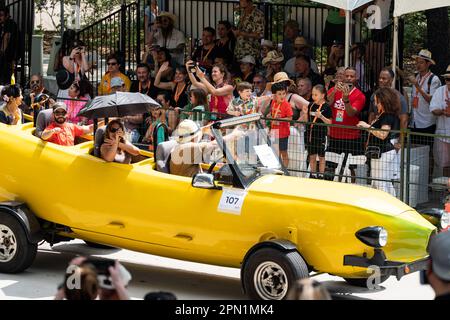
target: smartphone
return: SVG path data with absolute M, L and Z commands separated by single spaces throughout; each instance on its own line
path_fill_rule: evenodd
M 426 272 L 427 272 L 426 270 L 422 270 L 421 272 L 420 270 L 420 282 L 422 285 L 426 285 L 429 284 L 429 283 Z
M 347 84 L 350 90 L 352 90 L 354 85 L 350 83 Z
M 110 266 L 114 267 L 116 262 L 115 260 L 107 259 L 101 259 L 91 258 L 86 260 L 85 259 L 84 263 L 89 263 L 93 265 L 96 269 L 98 274 L 110 275 L 109 274 L 109 270 L 108 270 Z

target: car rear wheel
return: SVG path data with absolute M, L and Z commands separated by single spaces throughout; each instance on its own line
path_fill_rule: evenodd
M 245 263 L 243 273 L 243 284 L 250 299 L 275 300 L 279 300 L 286 299 L 288 293 L 298 279 L 305 278 L 309 276 L 308 268 L 305 262 L 297 251 L 284 252 L 273 248 L 262 248 L 251 255 Z
M 0 273 L 18 273 L 28 268 L 33 262 L 37 252 L 37 244 L 30 243 L 27 238 L 26 232 L 17 219 L 7 214 L 0 213 Z
M 353 286 L 365 288 L 368 288 L 368 278 L 344 278 L 345 281 L 349 284 Z M 380 284 L 387 280 L 390 277 L 388 276 L 381 276 L 379 280 L 381 282 L 377 283 Z

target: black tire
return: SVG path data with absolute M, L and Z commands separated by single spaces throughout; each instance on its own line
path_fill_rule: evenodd
M 86 244 L 87 245 L 92 248 L 101 249 L 117 249 L 114 247 L 109 246 L 101 244 L 100 244 L 93 242 L 88 241 L 84 241 Z
M 29 242 L 27 238 L 26 232 L 18 220 L 14 217 L 8 214 L 2 213 L 0 211 L 0 273 L 19 273 L 30 267 L 36 257 L 38 245 Z M 6 252 L 9 256 L 8 259 L 4 257 Z M 15 242 L 15 251 L 13 248 Z
M 297 251 L 284 252 L 273 248 L 262 248 L 253 253 L 247 260 L 243 267 L 243 284 L 246 292 L 249 298 L 255 300 L 279 300 L 286 299 L 288 293 L 298 279 L 307 278 L 309 275 L 307 264 Z M 265 286 L 262 282 L 263 278 L 268 275 L 264 265 L 271 266 L 271 271 L 275 271 L 271 278 L 275 287 L 270 290 L 270 286 Z M 282 271 L 280 276 L 278 276 L 280 271 Z
M 345 281 L 349 284 L 353 286 L 364 288 L 368 288 L 367 283 L 368 278 L 344 278 Z M 389 277 L 390 276 L 382 276 L 381 275 L 379 284 L 380 284 L 386 281 Z

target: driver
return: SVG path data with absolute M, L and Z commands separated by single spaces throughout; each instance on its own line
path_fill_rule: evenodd
M 192 177 L 196 174 L 202 171 L 201 164 L 203 161 L 203 155 L 212 152 L 217 146 L 216 141 L 208 142 L 202 142 L 203 134 L 208 132 L 210 130 L 210 126 L 199 128 L 195 122 L 191 120 L 183 120 L 178 126 L 174 133 L 174 137 L 178 143 L 171 152 L 170 169 L 171 174 L 188 177 Z M 222 138 L 226 142 L 238 139 L 244 135 L 244 132 L 237 128 L 230 134 Z

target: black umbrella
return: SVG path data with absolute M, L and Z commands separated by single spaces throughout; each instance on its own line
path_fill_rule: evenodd
M 78 116 L 82 116 L 91 119 L 117 117 L 121 117 L 146 113 L 151 111 L 151 107 L 160 106 L 157 102 L 148 96 L 140 93 L 118 92 L 114 94 L 103 96 L 98 96 L 86 104 L 86 106 L 79 111 Z

